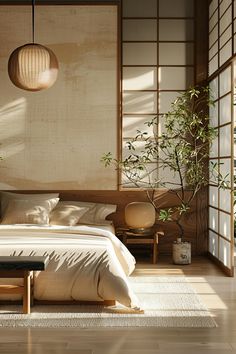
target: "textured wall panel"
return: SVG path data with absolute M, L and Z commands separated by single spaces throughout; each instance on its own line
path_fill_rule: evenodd
M 36 41 L 51 48 L 57 56 L 60 67 L 58 80 L 52 88 L 38 93 L 31 93 L 15 88 L 10 81 L 7 74 L 7 61 L 11 51 L 27 42 L 32 41 L 30 32 L 31 20 L 30 7 L 0 7 L 0 41 L 1 45 L 0 60 L 0 143 L 0 155 L 5 159 L 1 162 L 0 177 L 0 189 L 97 189 L 117 189 L 117 176 L 113 169 L 106 169 L 101 165 L 100 160 L 102 153 L 109 151 L 116 155 L 117 139 L 117 10 L 115 6 L 36 6 Z

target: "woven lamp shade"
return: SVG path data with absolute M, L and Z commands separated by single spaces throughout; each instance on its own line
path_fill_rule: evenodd
M 51 87 L 55 82 L 57 78 L 58 72 L 58 62 L 56 57 L 54 53 L 48 48 L 39 44 L 30 43 L 22 46 L 14 50 L 10 56 L 8 63 L 8 72 L 10 79 L 15 86 L 22 89 L 30 91 L 39 91 Z

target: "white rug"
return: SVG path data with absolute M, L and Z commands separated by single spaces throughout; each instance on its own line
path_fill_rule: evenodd
M 82 328 L 101 327 L 215 327 L 217 326 L 210 313 L 192 287 L 184 277 L 145 277 L 131 277 L 130 280 L 132 287 L 139 298 L 144 310 L 144 314 L 116 313 L 114 309 L 100 306 L 81 305 L 55 306 L 33 306 L 31 315 L 21 315 L 22 307 L 13 305 L 5 306 L 0 306 L 0 327 L 78 327 Z

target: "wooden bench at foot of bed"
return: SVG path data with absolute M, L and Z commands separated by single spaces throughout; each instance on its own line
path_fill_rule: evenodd
M 40 257 L 32 256 L 25 257 L 21 256 L 0 256 L 0 278 L 23 278 L 23 285 L 10 285 L 8 284 L 0 285 L 0 294 L 19 294 L 23 296 L 23 314 L 30 314 L 31 296 L 33 293 L 33 271 L 44 271 L 46 268 L 49 260 L 48 257 L 38 256 Z
M 25 257 L 23 256 L 0 256 L 0 278 L 23 278 L 23 284 L 18 286 L 19 285 L 12 285 L 8 284 L 0 285 L 0 294 L 23 295 L 23 314 L 30 314 L 30 306 L 33 300 L 33 271 L 44 271 L 47 266 L 49 261 L 48 257 L 32 256 Z M 34 300 L 34 303 L 44 305 L 73 305 L 77 304 L 84 305 L 92 305 L 113 306 L 116 304 L 116 300 L 92 301 L 56 301 L 38 300 Z M 9 304 L 15 303 L 19 303 L 19 301 L 10 301 L 2 300 L 0 303 Z

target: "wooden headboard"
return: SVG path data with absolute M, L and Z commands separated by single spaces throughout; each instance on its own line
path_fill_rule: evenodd
M 108 219 L 113 221 L 116 227 L 125 225 L 124 218 L 124 209 L 127 204 L 134 201 L 147 201 L 147 197 L 145 192 L 127 191 L 106 191 L 96 190 L 98 191 L 92 190 L 85 191 L 67 190 L 60 191 L 54 190 L 42 190 L 38 191 L 32 190 L 19 190 L 21 191 L 16 190 L 12 191 L 12 190 L 8 192 L 22 193 L 26 193 L 26 194 L 30 193 L 34 194 L 39 193 L 37 194 L 46 193 L 59 193 L 61 200 L 69 201 L 76 200 L 92 202 L 113 204 L 117 205 L 117 212 L 109 215 Z
M 125 206 L 129 203 L 135 201 L 148 201 L 145 191 L 113 191 L 89 190 L 85 191 L 65 190 L 61 191 L 51 190 L 42 190 L 38 191 L 32 190 L 24 190 L 18 191 L 14 190 L 9 192 L 24 193 L 51 193 L 59 192 L 61 200 L 75 200 L 115 204 L 117 205 L 117 212 L 108 216 L 108 219 L 113 221 L 115 227 L 121 226 L 125 226 L 124 215 Z M 206 190 L 203 190 L 193 203 L 191 211 L 183 220 L 184 227 L 186 231 L 186 240 L 191 241 L 192 245 L 192 254 L 205 254 L 207 250 L 207 214 L 208 216 L 207 207 L 207 195 Z M 160 253 L 169 254 L 171 253 L 172 243 L 176 238 L 178 230 L 173 223 L 166 223 L 162 225 L 166 235 L 160 240 Z M 164 190 L 159 190 L 157 193 L 158 200 L 157 201 L 159 209 L 160 208 L 170 207 L 178 204 L 178 200 L 174 195 Z

